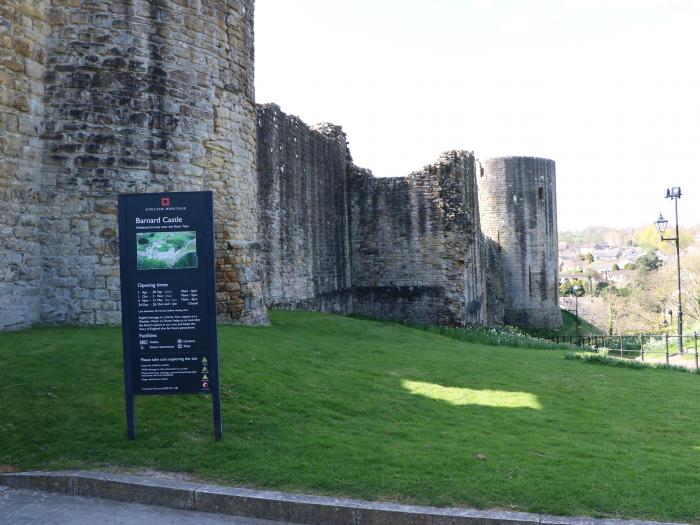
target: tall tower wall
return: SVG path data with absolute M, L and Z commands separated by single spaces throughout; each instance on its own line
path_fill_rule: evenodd
M 347 202 L 349 157 L 345 135 L 338 126 L 326 125 L 311 128 L 298 118 L 284 113 L 274 104 L 258 106 L 258 157 L 260 225 L 260 262 L 264 296 L 269 306 L 281 308 L 299 308 L 346 313 L 351 311 L 350 288 L 349 224 Z
M 47 197 L 42 190 L 42 153 L 41 126 L 45 110 L 43 77 L 47 60 L 47 40 L 50 34 L 50 27 L 45 17 L 50 1 L 2 0 L 0 4 L 0 328 L 17 328 L 41 321 L 42 289 L 41 285 L 42 269 L 40 225 L 42 212 Z
M 14 39 L 12 62 L 0 57 L 0 75 L 11 73 L 14 91 L 28 89 L 30 94 L 13 96 L 10 121 L 2 120 L 1 127 L 15 126 L 15 112 L 27 107 L 23 131 L 13 131 L 4 147 L 10 155 L 0 171 L 1 199 L 10 201 L 14 244 L 2 257 L 34 261 L 36 247 L 31 239 L 20 242 L 21 236 L 38 228 L 40 271 L 27 270 L 24 288 L 41 287 L 39 319 L 34 315 L 12 322 L 11 326 L 39 320 L 46 322 L 110 323 L 120 321 L 116 200 L 117 193 L 213 190 L 216 208 L 217 306 L 220 320 L 255 323 L 267 322 L 259 278 L 255 271 L 258 220 L 253 73 L 253 0 L 197 0 L 183 3 L 163 0 L 123 0 L 86 2 L 11 0 L 8 10 L 3 2 L 2 15 L 15 13 L 19 21 L 10 27 L 13 32 L 25 32 L 37 40 L 37 50 L 27 55 L 25 40 Z M 41 205 L 21 223 L 14 212 L 36 202 Z M 0 323 L 5 324 L 7 306 L 0 305 Z M 23 168 L 30 155 L 31 169 Z
M 559 306 L 558 277 L 558 238 L 557 227 L 555 162 L 548 159 L 529 157 L 503 157 L 485 160 L 483 174 L 478 178 L 481 224 L 484 234 L 492 240 L 500 253 L 503 278 L 504 321 L 511 324 L 541 328 L 560 327 L 562 322 Z

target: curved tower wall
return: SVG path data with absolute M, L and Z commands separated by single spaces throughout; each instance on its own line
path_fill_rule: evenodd
M 559 306 L 558 271 L 558 238 L 557 227 L 555 162 L 548 159 L 529 157 L 502 157 L 485 160 L 483 174 L 478 178 L 481 225 L 484 234 L 492 240 L 500 252 L 503 277 L 504 319 L 505 323 L 537 328 L 551 328 L 561 326 L 562 322 Z
M 2 149 L 13 158 L 0 169 L 1 198 L 12 211 L 13 245 L 7 253 L 29 284 L 12 291 L 28 294 L 41 289 L 40 311 L 28 313 L 8 326 L 22 326 L 38 320 L 45 322 L 111 323 L 120 321 L 116 201 L 117 193 L 212 190 L 215 196 L 217 253 L 217 306 L 220 320 L 259 323 L 267 320 L 255 258 L 258 225 L 255 116 L 253 77 L 253 0 L 195 0 L 186 2 L 162 0 L 123 0 L 82 2 L 9 0 L 9 9 L 2 7 L 1 15 L 16 16 L 11 25 L 0 20 L 0 31 L 18 32 L 11 57 L 0 56 L 0 84 L 12 83 L 11 112 L 28 113 L 31 118 L 21 118 L 22 129 L 11 130 L 11 142 Z M 35 273 L 32 264 L 37 250 L 41 264 Z M 9 122 L 0 118 L 0 130 L 16 121 L 14 114 Z M 0 319 L 6 318 L 4 305 L 0 301 Z M 5 105 L 4 88 L 0 94 L 0 109 Z M 20 244 L 19 235 L 30 238 Z M 0 276 L 0 292 L 6 287 Z
M 42 81 L 47 61 L 47 40 L 50 34 L 50 28 L 45 15 L 50 4 L 50 0 L 0 0 L 0 328 L 17 328 L 41 321 L 42 288 L 41 284 L 42 270 L 40 231 L 41 213 L 46 197 L 41 190 L 43 173 L 40 165 L 42 156 L 42 141 L 39 136 L 44 113 L 44 85 Z

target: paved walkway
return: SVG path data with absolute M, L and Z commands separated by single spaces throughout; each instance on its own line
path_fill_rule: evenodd
M 226 515 L 189 511 L 130 503 L 125 503 L 92 498 L 9 488 L 0 486 L 0 524 L 7 525 L 181 525 L 285 525 L 280 522 L 247 518 L 239 518 Z

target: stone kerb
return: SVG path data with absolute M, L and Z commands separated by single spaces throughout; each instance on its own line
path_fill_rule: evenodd
M 519 512 L 457 508 L 441 508 L 366 501 L 217 486 L 185 481 L 140 476 L 81 471 L 60 472 L 30 472 L 15 474 L 0 474 L 0 484 L 15 488 L 59 492 L 71 495 L 93 497 L 206 512 L 223 513 L 243 517 L 319 525 L 333 524 L 342 525 L 583 525 L 663 525 L 657 522 L 630 520 L 615 520 L 554 516 Z

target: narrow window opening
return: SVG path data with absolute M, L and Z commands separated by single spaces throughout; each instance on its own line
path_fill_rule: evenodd
M 538 190 L 538 196 L 540 200 L 543 200 L 544 196 L 544 189 L 543 187 L 539 187 Z
M 529 293 L 530 297 L 532 297 L 532 276 L 531 269 L 528 265 L 528 275 Z

